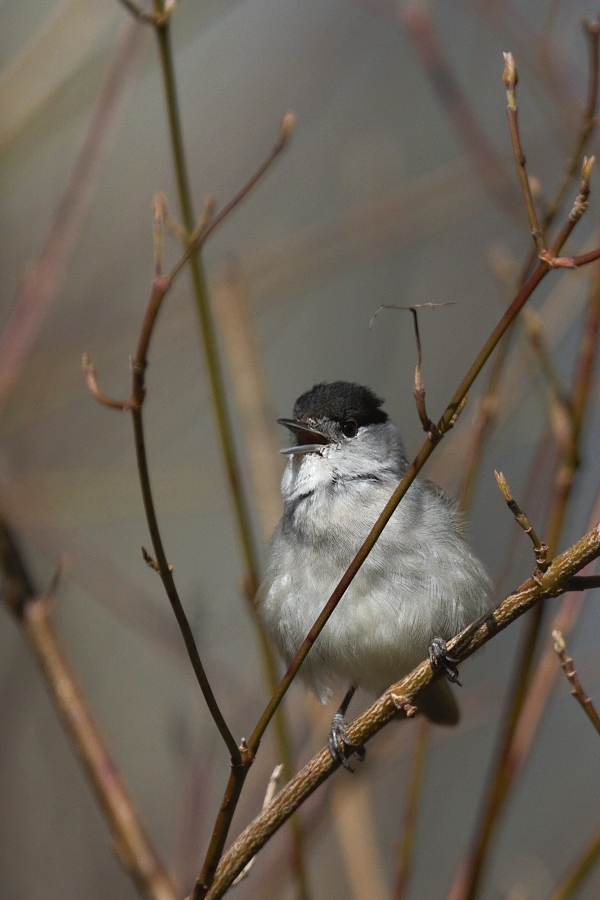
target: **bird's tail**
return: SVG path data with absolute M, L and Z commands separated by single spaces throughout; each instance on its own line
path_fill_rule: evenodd
M 434 724 L 451 726 L 458 723 L 460 716 L 458 704 L 446 680 L 441 680 L 436 681 L 425 690 L 416 700 L 418 711 L 423 714 Z

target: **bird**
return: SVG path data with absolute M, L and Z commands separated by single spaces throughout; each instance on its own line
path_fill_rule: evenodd
M 485 612 L 493 605 L 493 590 L 489 576 L 463 536 L 464 522 L 456 504 L 437 484 L 414 480 L 303 662 L 298 676 L 324 704 L 336 689 L 346 694 L 332 722 L 327 744 L 333 759 L 350 769 L 350 756 L 364 759 L 364 747 L 350 743 L 346 735 L 345 714 L 357 687 L 378 696 L 429 655 L 432 663 L 444 662 L 445 642 Z M 288 457 L 281 484 L 284 511 L 271 539 L 265 572 L 255 604 L 264 629 L 286 664 L 290 663 L 353 558 L 410 465 L 398 429 L 383 408 L 384 401 L 369 388 L 349 381 L 319 382 L 295 401 L 292 417 L 276 420 L 292 433 L 296 443 L 279 451 Z M 446 679 L 437 679 L 418 699 L 418 711 L 437 724 L 454 725 L 459 719 L 459 707 Z M 453 659 L 445 659 L 448 678 L 458 680 Z

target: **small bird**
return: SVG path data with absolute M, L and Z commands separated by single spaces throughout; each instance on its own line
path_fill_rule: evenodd
M 414 480 L 374 547 L 315 642 L 298 673 L 324 704 L 336 688 L 347 692 L 333 720 L 328 742 L 332 757 L 348 768 L 351 754 L 364 759 L 364 748 L 348 742 L 344 716 L 357 686 L 379 695 L 413 668 L 429 653 L 432 663 L 444 662 L 445 642 L 491 607 L 493 594 L 490 579 L 462 536 L 462 521 L 456 505 L 436 484 Z M 289 664 L 409 465 L 399 432 L 382 407 L 383 401 L 368 388 L 352 382 L 319 383 L 296 400 L 292 418 L 277 420 L 294 434 L 296 444 L 280 451 L 289 456 L 281 486 L 285 510 L 271 540 L 268 566 L 257 596 L 258 612 L 268 635 Z M 438 679 L 419 698 L 419 710 L 436 724 L 456 724 L 460 712 L 447 680 Z M 445 668 L 451 680 L 458 680 L 451 658 Z

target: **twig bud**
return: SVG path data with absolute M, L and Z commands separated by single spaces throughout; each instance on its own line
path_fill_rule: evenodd
M 510 102 L 510 95 L 512 94 L 514 102 L 514 94 L 515 88 L 518 82 L 518 75 L 512 53 L 508 52 L 504 52 L 503 54 L 505 65 L 503 73 L 503 80 L 509 95 L 509 104 Z
M 593 22 L 584 17 L 582 20 L 582 24 L 584 29 L 588 36 L 592 37 L 600 34 L 600 18 L 596 18 Z
M 501 492 L 503 497 L 507 503 L 513 501 L 514 499 L 506 480 L 503 474 L 496 471 L 493 471 L 499 488 Z
M 557 653 L 564 652 L 566 647 L 562 633 L 558 630 L 552 630 L 552 636 L 554 644 L 554 648 Z
M 590 157 L 584 157 L 582 167 L 582 180 L 589 182 L 591 175 L 592 170 L 595 163 L 595 156 L 593 155 Z
M 286 143 L 290 137 L 296 121 L 296 115 L 294 111 L 288 110 L 283 117 L 281 125 L 280 134 L 279 138 L 282 143 Z

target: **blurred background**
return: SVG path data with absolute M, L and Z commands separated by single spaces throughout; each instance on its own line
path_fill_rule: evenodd
M 412 456 L 424 440 L 412 395 L 416 345 L 410 313 L 386 309 L 369 325 L 381 304 L 449 303 L 420 313 L 424 381 L 431 418 L 441 412 L 507 304 L 531 244 L 506 125 L 502 51 L 512 50 L 518 67 L 521 135 L 541 207 L 553 194 L 575 146 L 588 86 L 589 64 L 581 17 L 599 13 L 594 3 L 553 0 L 450 0 L 411 5 L 385 0 L 180 1 L 172 20 L 172 39 L 189 172 L 197 214 L 209 194 L 222 206 L 268 154 L 286 109 L 298 115 L 292 143 L 257 187 L 209 240 L 204 257 L 239 452 L 261 557 L 279 513 L 275 491 L 283 466 L 275 417 L 290 415 L 295 398 L 318 381 L 345 379 L 367 384 L 384 398 Z M 155 846 L 185 897 L 197 874 L 228 775 L 228 755 L 203 704 L 159 578 L 141 559 L 140 545 L 150 545 L 140 494 L 129 414 L 101 407 L 87 392 L 81 368 L 82 352 L 91 354 L 104 392 L 125 399 L 130 391 L 129 356 L 134 352 L 153 276 L 152 195 L 163 190 L 173 216 L 179 213 L 155 38 L 114 0 L 3 1 L 0 35 L 0 504 L 38 591 L 44 589 L 61 563 L 52 616 L 64 648 Z M 268 697 L 253 617 L 239 585 L 243 571 L 188 274 L 183 272 L 163 307 L 151 349 L 145 417 L 151 474 L 163 539 L 208 674 L 235 737 L 248 736 Z M 9 898 L 134 898 L 135 888 L 111 852 L 110 838 L 17 622 L 3 608 L 0 624 L 0 895 Z M 529 304 L 542 317 L 542 352 L 520 326 L 513 338 L 469 506 L 469 539 L 505 594 L 531 574 L 534 556 L 497 490 L 492 470 L 501 470 L 541 535 L 554 492 L 563 412 L 579 350 L 584 310 L 600 276 L 593 268 L 550 274 Z M 545 899 L 599 824 L 598 737 L 573 699 L 556 661 L 554 686 L 525 767 L 507 802 L 480 894 L 481 898 Z M 408 897 L 445 897 L 472 838 L 523 626 L 519 622 L 462 667 L 461 725 L 431 733 Z M 302 808 L 310 898 L 391 896 L 416 725 L 395 722 L 370 743 L 366 761 L 353 778 L 340 771 Z M 600 486 L 598 384 L 592 380 L 579 450 L 581 460 L 558 541 L 562 550 L 587 530 Z M 435 453 L 424 474 L 458 497 L 462 490 L 488 364 L 457 426 Z M 297 897 L 289 863 L 289 829 L 283 828 L 263 851 L 236 897 Z M 324 710 L 297 684 L 284 701 L 297 768 L 322 746 L 336 703 Z M 567 645 L 585 688 L 600 701 L 598 595 L 587 593 Z M 233 821 L 232 838 L 257 814 L 278 754 L 270 728 Z M 597 174 L 593 175 L 591 207 L 568 248 L 581 253 L 598 244 Z M 600 893 L 600 871 L 595 871 L 577 896 L 590 900 Z M 562 223 L 577 193 L 578 179 L 571 183 L 557 222 Z M 167 268 L 181 253 L 171 238 L 164 249 Z M 554 602 L 539 644 L 547 649 Z

